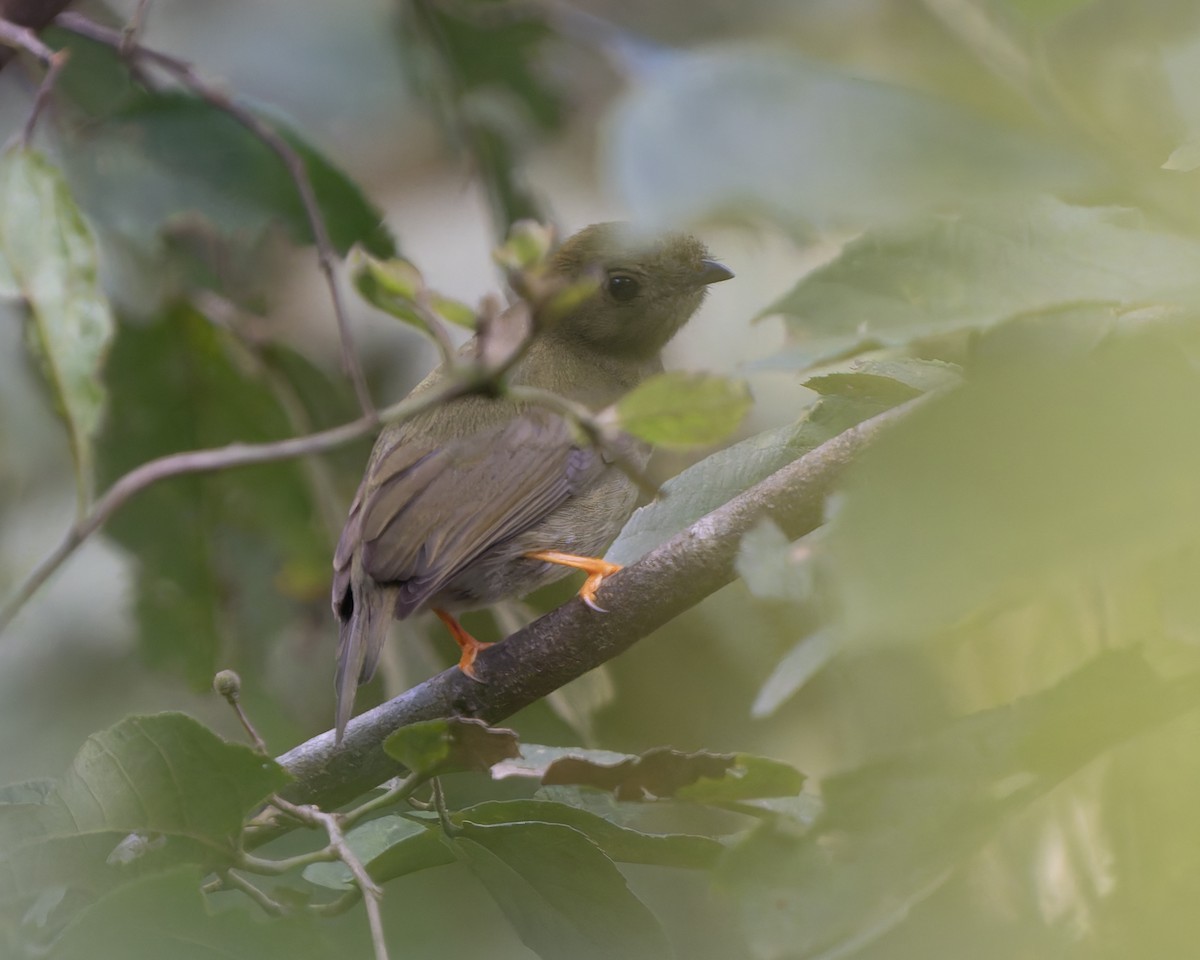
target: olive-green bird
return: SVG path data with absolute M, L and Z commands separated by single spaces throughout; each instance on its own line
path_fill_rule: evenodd
M 525 595 L 579 568 L 590 574 L 579 595 L 596 610 L 595 593 L 601 579 L 620 568 L 600 559 L 633 511 L 638 494 L 634 482 L 598 450 L 578 441 L 570 425 L 557 413 L 505 397 L 467 396 L 448 402 L 380 432 L 335 553 L 332 606 L 340 621 L 336 727 L 339 741 L 351 716 L 356 686 L 372 678 L 391 622 L 431 608 L 452 632 L 462 651 L 459 667 L 474 679 L 473 661 L 482 645 L 462 628 L 452 614 Z M 549 270 L 568 282 L 599 276 L 597 291 L 538 335 L 508 376 L 511 383 L 549 389 L 596 412 L 662 369 L 661 350 L 702 304 L 708 285 L 734 276 L 696 238 L 678 233 L 640 242 L 624 224 L 606 223 L 589 226 L 563 243 L 550 257 Z M 647 461 L 649 447 L 627 437 L 616 451 L 640 468 Z M 412 391 L 416 395 L 443 382 L 448 372 L 441 365 Z

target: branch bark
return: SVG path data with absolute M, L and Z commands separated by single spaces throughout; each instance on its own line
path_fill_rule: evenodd
M 382 749 L 383 740 L 396 729 L 415 722 L 454 715 L 476 717 L 494 724 L 620 653 L 734 579 L 734 562 L 742 535 L 763 517 L 771 518 L 792 539 L 811 531 L 822 522 L 825 498 L 843 471 L 879 434 L 926 400 L 922 397 L 867 420 L 832 439 L 743 492 L 605 582 L 602 599 L 609 612 L 597 615 L 576 598 L 481 653 L 475 665 L 483 683 L 473 681 L 453 667 L 351 721 L 340 746 L 335 746 L 332 729 L 277 758 L 296 780 L 280 794 L 296 803 L 314 803 L 332 810 L 403 771 Z M 252 838 L 254 846 L 275 834 L 269 830 Z

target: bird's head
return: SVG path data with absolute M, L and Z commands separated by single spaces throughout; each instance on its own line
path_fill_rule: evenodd
M 570 237 L 551 256 L 551 270 L 572 281 L 594 275 L 599 283 L 597 291 L 555 324 L 553 334 L 617 356 L 646 357 L 657 354 L 698 309 L 710 284 L 732 278 L 733 272 L 710 257 L 703 243 L 688 234 L 673 233 L 647 238 L 636 234 L 628 224 L 611 222 L 592 225 Z

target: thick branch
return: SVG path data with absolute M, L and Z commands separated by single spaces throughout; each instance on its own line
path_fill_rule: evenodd
M 496 723 L 610 659 L 734 579 L 734 561 L 742 535 L 763 517 L 770 517 L 792 539 L 815 529 L 822 520 L 825 497 L 843 470 L 882 430 L 906 415 L 923 397 L 853 427 L 783 468 L 710 513 L 636 563 L 605 581 L 602 600 L 610 612 L 599 616 L 575 599 L 481 653 L 475 665 L 483 683 L 474 682 L 453 667 L 351 721 L 342 744 L 335 748 L 333 730 L 313 738 L 277 759 L 296 779 L 282 794 L 295 802 L 318 804 L 326 809 L 341 805 L 401 772 L 400 766 L 383 752 L 382 743 L 391 732 L 410 723 L 453 715 L 472 716 Z

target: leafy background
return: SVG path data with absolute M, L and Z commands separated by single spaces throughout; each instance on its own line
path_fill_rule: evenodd
M 738 580 L 612 664 L 511 719 L 529 760 L 575 744 L 632 756 L 662 746 L 738 757 L 719 777 L 646 796 L 496 767 L 445 774 L 455 834 L 391 815 L 363 822 L 354 839 L 381 881 L 388 943 L 412 955 L 788 957 L 1188 956 L 1197 936 L 1197 670 L 1200 486 L 1197 270 L 1200 265 L 1200 12 L 1185 0 L 659 3 L 516 8 L 498 1 L 179 3 L 153 5 L 144 41 L 184 57 L 285 129 L 308 160 L 337 251 L 403 252 L 438 291 L 471 304 L 501 283 L 487 253 L 513 220 L 530 214 L 571 228 L 615 216 L 697 228 L 736 273 L 671 349 L 672 366 L 748 377 L 757 402 L 737 445 L 710 455 L 661 452 L 654 467 L 669 496 L 636 515 L 611 555 L 627 562 L 763 476 L 866 417 L 939 390 L 860 460 L 830 502 L 828 524 L 794 545 L 767 523 L 742 540 Z M 236 856 L 238 822 L 279 783 L 241 741 L 233 715 L 206 689 L 217 668 L 238 669 L 245 703 L 275 754 L 330 726 L 333 629 L 326 603 L 330 548 L 369 447 L 368 440 L 321 458 L 172 481 L 138 496 L 0 634 L 0 782 L 0 949 L 14 956 L 160 956 L 188 941 L 198 956 L 369 955 L 361 908 L 319 920 L 301 907 L 346 888 L 336 864 L 290 873 L 271 888 L 290 916 L 268 922 L 240 893 L 200 894 L 198 881 Z M 7 154 L 0 176 L 0 586 L 14 588 L 71 523 L 76 504 L 146 459 L 175 450 L 288 436 L 352 420 L 356 412 L 302 210 L 275 157 L 226 115 L 175 89 L 147 93 L 105 49 L 54 30 L 45 39 L 73 50 L 36 143 L 45 158 Z M 352 321 L 376 400 L 399 398 L 435 357 L 420 335 L 354 299 Z M 398 692 L 451 662 L 444 637 L 420 622 L 403 627 L 365 701 Z M 0 125 L 5 136 L 23 124 L 33 84 L 14 64 L 0 74 Z M 567 587 L 534 599 L 544 609 L 568 596 Z

